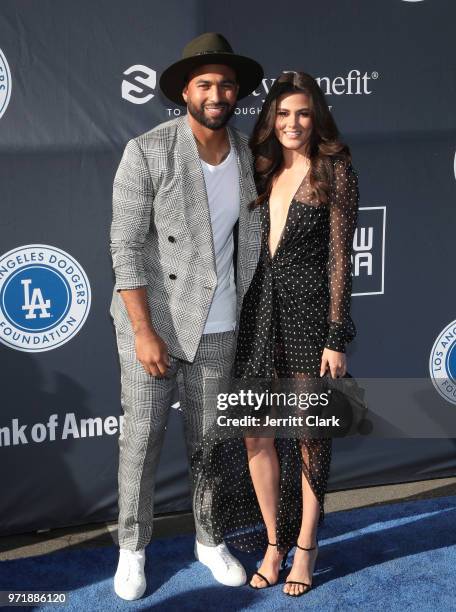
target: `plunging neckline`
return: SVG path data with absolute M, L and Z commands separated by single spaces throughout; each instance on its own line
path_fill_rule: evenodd
M 280 246 L 287 226 L 291 207 L 296 200 L 296 196 L 310 172 L 311 167 L 310 164 L 306 173 L 301 181 L 288 206 L 284 224 L 281 231 L 276 247 L 273 254 L 271 254 L 270 245 L 271 220 L 270 201 L 270 196 L 267 201 L 268 219 L 268 225 L 267 248 L 269 257 L 271 261 L 275 258 Z

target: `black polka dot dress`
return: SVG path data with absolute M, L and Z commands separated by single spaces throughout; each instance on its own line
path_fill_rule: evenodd
M 328 203 L 320 203 L 313 198 L 308 173 L 304 178 L 290 205 L 285 225 L 274 255 L 269 250 L 270 215 L 268 201 L 260 205 L 262 243 L 259 263 L 243 302 L 234 367 L 234 377 L 240 379 L 271 378 L 303 379 L 320 378 L 321 357 L 324 347 L 345 353 L 345 347 L 355 336 L 356 330 L 350 315 L 351 287 L 351 258 L 353 237 L 357 221 L 359 197 L 357 175 L 350 163 L 338 158 L 332 164 L 333 170 Z M 263 550 L 267 543 L 267 535 L 248 469 L 247 456 L 243 440 L 238 438 L 217 443 L 206 441 L 205 462 L 206 481 L 202 481 L 199 504 L 201 521 L 205 520 L 219 539 L 246 551 Z M 319 525 L 324 521 L 324 501 L 331 460 L 331 438 L 308 438 L 297 435 L 293 438 L 276 438 L 275 443 L 280 465 L 279 498 L 276 530 L 279 549 L 286 550 L 295 544 L 300 530 L 302 515 L 302 472 L 320 504 Z

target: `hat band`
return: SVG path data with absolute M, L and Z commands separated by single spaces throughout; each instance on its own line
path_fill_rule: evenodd
M 234 53 L 229 51 L 215 50 L 204 50 L 206 51 L 197 52 L 194 54 L 195 56 L 200 55 L 211 54 L 226 53 L 230 54 Z

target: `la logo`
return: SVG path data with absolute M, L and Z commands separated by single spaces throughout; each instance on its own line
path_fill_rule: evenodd
M 30 291 L 29 287 L 32 281 L 31 279 L 24 279 L 20 281 L 24 288 L 24 303 L 22 306 L 22 310 L 28 310 L 28 314 L 24 317 L 27 319 L 35 319 L 36 317 L 35 310 L 40 310 L 39 318 L 50 318 L 51 314 L 46 310 L 50 308 L 50 299 L 44 300 L 41 289 L 37 288 L 33 288 L 31 299 L 30 296 Z

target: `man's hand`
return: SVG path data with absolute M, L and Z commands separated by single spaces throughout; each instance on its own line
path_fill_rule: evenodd
M 156 332 L 150 329 L 144 328 L 135 332 L 135 348 L 137 357 L 147 373 L 155 377 L 161 377 L 165 376 L 170 365 L 168 350 L 166 344 Z
M 324 348 L 322 356 L 320 372 L 320 376 L 324 376 L 329 367 L 330 373 L 332 378 L 343 377 L 346 373 L 346 358 L 345 353 L 334 351 L 328 348 Z
M 135 344 L 136 356 L 138 360 L 144 368 L 147 374 L 158 377 L 165 376 L 170 365 L 167 346 L 153 328 L 147 300 L 147 291 L 145 286 L 132 289 L 123 289 L 119 291 L 125 304 L 135 338 Z

